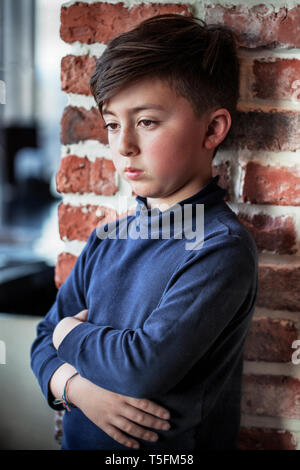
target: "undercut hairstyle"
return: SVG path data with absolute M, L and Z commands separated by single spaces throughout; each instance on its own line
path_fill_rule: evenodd
M 143 78 L 157 78 L 166 80 L 175 92 L 189 101 L 195 113 L 199 118 L 205 112 L 211 109 L 226 108 L 233 119 L 236 109 L 237 102 L 239 95 L 239 65 L 236 51 L 237 43 L 234 33 L 228 28 L 218 25 L 208 25 L 202 20 L 177 14 L 164 14 L 147 19 L 131 30 L 114 37 L 108 44 L 104 52 L 97 62 L 95 71 L 90 80 L 90 87 L 101 114 L 104 102 L 110 99 L 124 87 Z

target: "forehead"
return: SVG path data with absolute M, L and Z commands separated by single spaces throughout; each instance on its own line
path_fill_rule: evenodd
M 176 92 L 167 80 L 155 78 L 142 78 L 125 86 L 112 97 L 103 103 L 102 111 L 103 115 L 108 114 L 116 110 L 131 109 L 137 111 L 141 109 L 150 108 L 163 111 L 174 107 L 185 102 L 185 106 L 190 106 L 189 102 L 184 98 L 176 93 Z

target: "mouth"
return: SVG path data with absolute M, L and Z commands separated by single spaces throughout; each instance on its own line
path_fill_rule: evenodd
M 133 167 L 127 167 L 126 169 L 125 167 L 124 173 L 128 178 L 132 179 L 136 179 L 138 178 L 144 173 L 143 170 L 138 169 Z

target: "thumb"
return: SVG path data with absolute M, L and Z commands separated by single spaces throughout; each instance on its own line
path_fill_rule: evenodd
M 76 318 L 81 321 L 85 322 L 87 320 L 88 314 L 88 310 L 86 309 L 87 310 L 83 310 L 74 316 L 74 318 Z

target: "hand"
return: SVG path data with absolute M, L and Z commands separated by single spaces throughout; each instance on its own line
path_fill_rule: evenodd
M 157 429 L 169 430 L 170 426 L 166 419 L 169 419 L 170 414 L 166 409 L 147 399 L 140 399 L 118 394 L 102 388 L 96 385 L 80 376 L 76 376 L 70 383 L 68 391 L 68 399 L 76 406 L 95 424 L 116 441 L 128 447 L 139 447 L 139 442 L 127 436 L 121 431 L 123 431 L 132 436 L 145 440 L 154 442 L 158 439 L 158 435 L 151 430 L 146 429 L 142 426 Z M 163 418 L 166 413 L 167 417 Z
M 66 317 L 61 320 L 54 329 L 52 338 L 53 344 L 56 349 L 58 349 L 61 343 L 67 334 L 74 328 L 83 322 L 87 321 L 88 314 L 88 310 L 83 310 L 74 316 L 70 317 Z

